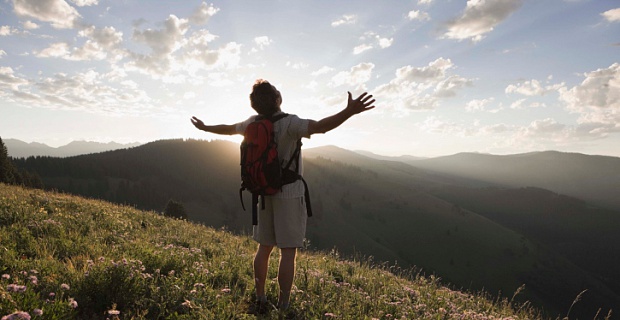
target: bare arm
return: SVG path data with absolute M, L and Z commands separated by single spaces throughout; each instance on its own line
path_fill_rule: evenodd
M 308 134 L 311 135 L 317 133 L 325 133 L 339 126 L 352 116 L 369 110 L 376 106 L 372 105 L 376 100 L 372 99 L 372 95 L 368 95 L 366 92 L 360 95 L 357 99 L 353 100 L 350 92 L 348 92 L 348 102 L 346 108 L 334 115 L 330 116 L 318 121 L 311 120 L 308 125 Z
M 194 116 L 191 120 L 192 124 L 198 129 L 204 131 L 217 134 L 226 135 L 232 135 L 237 134 L 236 130 L 235 125 L 224 125 L 226 124 L 218 125 L 206 125 L 199 119 Z

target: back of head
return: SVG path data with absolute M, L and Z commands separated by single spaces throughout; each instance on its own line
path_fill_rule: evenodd
M 251 105 L 254 110 L 260 115 L 269 116 L 276 112 L 280 110 L 280 107 L 282 100 L 280 92 L 272 85 L 267 81 L 262 79 L 258 79 L 254 84 L 250 96 Z

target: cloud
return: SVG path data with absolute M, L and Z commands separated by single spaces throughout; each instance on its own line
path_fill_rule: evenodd
M 273 39 L 272 41 L 268 36 L 260 36 L 254 38 L 254 42 L 258 47 L 261 50 L 273 43 Z
M 1 58 L 6 55 L 6 52 L 4 50 L 0 49 L 0 58 Z
M 375 96 L 380 96 L 387 105 L 395 106 L 398 110 L 407 112 L 409 110 L 432 110 L 438 107 L 442 98 L 443 99 L 456 96 L 458 90 L 462 88 L 473 84 L 473 80 L 462 77 L 458 75 L 448 74 L 449 70 L 454 68 L 454 65 L 450 59 L 440 58 L 430 62 L 427 66 L 421 67 L 405 66 L 397 69 L 395 73 L 395 77 L 388 83 L 379 86 L 373 90 Z
M 617 9 L 612 9 L 604 12 L 600 14 L 609 22 L 620 22 L 620 8 L 615 8 Z
M 15 76 L 12 67 L 0 67 L 0 88 L 9 88 L 12 90 L 18 90 L 19 86 L 28 84 L 28 81 L 22 78 Z
M 357 16 L 352 14 L 346 15 L 346 14 L 339 18 L 339 19 L 332 22 L 331 25 L 333 27 L 337 27 L 343 25 L 347 25 L 356 23 L 357 19 Z
M 35 52 L 35 56 L 43 58 L 64 58 L 69 60 L 70 55 L 69 44 L 62 42 L 57 42 L 59 43 L 54 43 L 39 52 Z
M 337 87 L 343 85 L 354 86 L 358 89 L 363 89 L 365 88 L 364 84 L 370 80 L 373 68 L 376 66 L 372 63 L 361 63 L 355 66 L 354 66 L 348 71 L 342 71 L 333 76 L 329 84 L 332 87 Z
M 14 7 L 14 11 L 19 17 L 26 18 L 33 18 L 41 21 L 50 23 L 54 28 L 63 29 L 74 28 L 81 17 L 75 8 L 74 8 L 62 0 L 13 0 Z
M 428 5 L 432 3 L 434 1 L 432 0 L 419 0 L 418 3 L 420 5 Z
M 334 70 L 333 68 L 326 66 L 324 66 L 319 69 L 311 73 L 312 76 L 317 76 L 328 73 Z
M 571 88 L 564 88 L 560 90 L 560 100 L 565 103 L 568 110 L 579 113 L 580 117 L 578 121 L 581 123 L 596 123 L 607 126 L 612 124 L 615 131 L 620 131 L 620 63 L 614 63 L 610 67 L 596 70 L 584 74 L 585 78 L 582 83 Z
M 220 9 L 206 3 L 202 2 L 201 4 L 194 12 L 189 18 L 189 22 L 195 25 L 203 25 L 207 23 L 209 19 L 217 13 Z
M 372 49 L 373 47 L 372 45 L 364 44 L 354 47 L 353 51 L 353 55 L 354 53 L 356 55 L 368 50 Z
M 378 38 L 379 44 L 379 45 L 382 49 L 390 47 L 392 44 L 394 39 L 392 38 Z
M 121 115 L 131 114 L 136 115 L 150 114 L 157 109 L 152 103 L 152 99 L 142 90 L 138 86 L 127 81 L 116 83 L 109 82 L 108 77 L 93 70 L 73 75 L 61 73 L 30 83 L 24 80 L 18 81 L 21 85 L 13 86 L 11 93 L 13 100 L 29 105 L 35 103 L 38 108 L 84 110 L 88 112 Z M 3 81 L 3 75 L 7 70 L 0 69 L 0 88 Z
M 476 134 L 478 130 L 477 128 L 464 125 L 464 124 L 451 121 L 444 120 L 438 117 L 434 116 L 430 116 L 425 119 L 425 121 L 418 125 L 421 131 L 430 133 L 447 135 L 458 136 L 471 136 Z
M 4 26 L 0 26 L 0 36 L 9 36 L 17 32 L 17 30 L 16 29 L 11 27 L 11 26 L 6 25 Z
M 484 99 L 476 99 L 469 101 L 466 105 L 466 111 L 470 112 L 481 111 L 485 111 L 486 107 L 493 102 L 494 102 L 494 98 L 490 97 L 492 98 Z
M 354 48 L 352 53 L 356 55 L 377 47 L 384 49 L 389 47 L 393 44 L 394 38 L 383 37 L 373 32 L 366 32 L 362 37 L 361 35 L 360 40 L 366 42 L 355 47 Z
M 461 16 L 444 24 L 447 29 L 444 35 L 445 38 L 460 40 L 469 39 L 476 41 L 480 41 L 486 34 L 490 32 L 499 24 L 514 12 L 521 7 L 523 0 L 468 0 L 465 10 Z
M 527 99 L 523 98 L 511 103 L 510 108 L 513 109 L 519 109 L 532 108 L 545 107 L 547 106 L 543 103 L 537 102 L 530 102 Z M 529 103 L 530 104 L 526 104 L 528 101 Z
M 381 85 L 373 90 L 374 94 L 382 98 L 387 105 L 391 105 L 402 111 L 413 110 L 427 110 L 437 108 L 441 99 L 455 96 L 458 90 L 466 86 L 471 86 L 474 80 L 464 78 L 458 75 L 447 74 L 449 70 L 455 68 L 450 59 L 439 58 L 423 67 L 404 66 L 396 70 L 395 77 L 389 83 Z
M 97 5 L 99 0 L 70 0 L 71 2 L 80 7 L 86 6 L 90 6 Z
M 565 83 L 542 85 L 539 80 L 532 79 L 534 80 L 529 80 L 522 83 L 512 84 L 508 86 L 505 90 L 506 93 L 518 93 L 527 96 L 542 96 L 550 92 L 557 92 L 561 88 L 565 86 Z
M 40 26 L 33 22 L 29 20 L 22 22 L 24 28 L 29 30 L 38 29 Z
M 126 64 L 126 67 L 156 76 L 164 75 L 170 70 L 172 63 L 172 53 L 181 48 L 186 41 L 183 37 L 190 27 L 187 19 L 180 19 L 174 15 L 170 15 L 163 23 L 163 28 L 155 30 L 153 29 L 139 30 L 135 29 L 132 37 L 136 42 L 144 44 L 151 49 L 151 53 L 146 55 L 133 52 L 129 53 L 133 60 Z
M 421 11 L 417 10 L 413 10 L 408 13 L 408 19 L 411 20 L 426 21 L 430 20 L 430 16 L 428 13 Z

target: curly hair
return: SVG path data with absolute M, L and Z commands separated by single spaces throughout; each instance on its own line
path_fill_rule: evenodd
M 280 110 L 280 105 L 282 102 L 282 98 L 280 93 L 277 89 L 266 80 L 262 79 L 258 79 L 254 84 L 250 96 L 251 107 L 260 115 L 269 116 L 276 112 Z

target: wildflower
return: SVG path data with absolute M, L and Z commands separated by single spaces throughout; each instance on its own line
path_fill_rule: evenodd
M 54 292 L 50 292 L 49 295 L 50 298 L 54 298 L 55 297 L 55 293 Z
M 191 308 L 191 302 L 187 300 L 185 300 L 182 304 L 182 306 L 189 308 Z
M 202 283 L 195 283 L 194 286 L 196 288 L 203 288 L 206 286 Z
M 221 292 L 226 293 L 230 293 L 231 291 L 232 290 L 228 288 L 225 288 L 221 289 Z
M 324 316 L 327 317 L 336 317 L 336 315 L 332 313 L 325 313 Z
M 31 317 L 27 312 L 17 311 L 17 312 L 10 314 L 1 318 L 1 320 L 30 320 L 31 318 Z
M 61 289 L 64 290 L 69 290 L 70 288 L 71 287 L 67 284 L 63 283 L 62 285 L 61 283 Z
M 76 308 L 78 307 L 78 303 L 72 298 L 70 298 L 69 301 L 69 305 L 70 307 L 75 309 Z
M 33 275 L 29 277 L 29 279 L 31 282 L 31 283 L 36 285 L 38 282 L 38 278 L 35 276 Z
M 10 275 L 8 274 L 3 274 L 2 276 L 2 280 L 3 279 L 7 280 L 10 279 Z
M 7 291 L 10 292 L 24 293 L 26 291 L 27 287 L 24 285 L 9 284 L 7 287 Z
M 120 313 L 120 311 L 112 309 L 113 310 L 109 310 L 106 312 L 110 315 L 119 315 Z
M 43 313 L 42 309 L 37 309 L 39 308 L 35 309 L 34 309 L 32 313 L 34 314 L 32 315 L 38 316 L 42 316 L 43 314 Z

